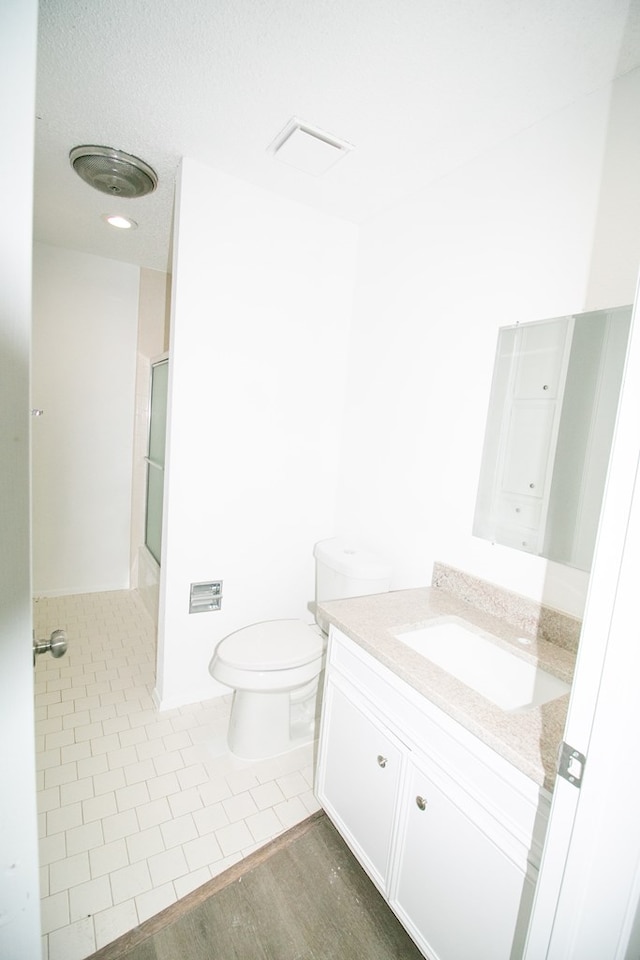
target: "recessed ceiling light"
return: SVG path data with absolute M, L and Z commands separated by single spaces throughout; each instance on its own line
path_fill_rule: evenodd
M 110 225 L 119 229 L 135 229 L 138 225 L 135 220 L 119 215 L 111 215 L 103 214 L 103 220 Z
M 348 142 L 339 139 L 294 117 L 289 122 L 272 142 L 267 149 L 274 157 L 307 173 L 317 176 L 322 175 L 353 148 Z

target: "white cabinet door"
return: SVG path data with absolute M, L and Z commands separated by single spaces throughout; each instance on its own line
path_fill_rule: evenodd
M 410 761 L 403 799 L 404 820 L 391 905 L 425 954 L 432 960 L 514 960 L 521 957 L 534 886 L 524 873 L 469 817 L 464 808 L 470 802 L 454 789 L 451 796 L 441 775 L 435 780 Z
M 556 425 L 557 408 L 554 401 L 546 402 L 514 401 L 510 408 L 504 461 L 501 482 L 502 492 L 509 494 L 514 494 L 539 499 L 543 497 L 547 485 L 546 481 Z
M 329 681 L 325 690 L 323 726 L 320 745 L 318 797 L 351 848 L 380 890 L 386 892 L 392 834 L 402 767 L 402 751 L 392 736 L 366 709 L 366 705 L 355 705 L 338 686 Z
M 565 317 L 542 322 L 525 324 L 516 331 L 516 361 L 513 395 L 518 398 L 556 398 L 562 391 L 566 364 L 567 340 L 573 330 L 573 322 L 569 322 L 571 318 Z

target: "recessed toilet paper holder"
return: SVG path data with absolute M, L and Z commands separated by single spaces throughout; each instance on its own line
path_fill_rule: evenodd
M 205 582 L 191 583 L 190 588 L 189 614 L 214 611 L 221 609 L 222 599 L 222 592 L 223 580 Z

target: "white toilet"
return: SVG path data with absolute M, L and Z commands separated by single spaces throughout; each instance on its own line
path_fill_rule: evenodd
M 281 754 L 312 739 L 319 710 L 321 692 L 320 677 L 324 664 L 327 625 L 321 623 L 316 612 L 316 624 L 309 624 L 297 619 L 275 620 L 253 624 L 228 635 L 218 645 L 208 669 L 214 678 L 234 689 L 227 743 L 232 753 L 244 759 L 260 759 Z M 345 544 L 342 540 L 335 538 L 319 542 L 314 549 L 316 564 L 315 602 L 385 592 L 389 589 L 391 570 L 388 564 L 371 554 Z

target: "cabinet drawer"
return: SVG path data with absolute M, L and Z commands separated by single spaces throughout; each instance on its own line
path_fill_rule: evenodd
M 544 529 L 540 526 L 543 504 L 541 500 L 525 496 L 512 496 L 502 493 L 496 495 L 493 534 L 496 541 L 506 546 L 511 546 L 527 552 L 538 553 L 542 547 L 540 541 L 544 534 Z
M 530 528 L 521 527 L 515 524 L 511 525 L 496 523 L 493 534 L 495 541 L 505 546 L 513 547 L 522 551 L 536 555 L 540 553 L 541 547 L 540 540 L 544 531 L 533 530 Z
M 537 498 L 524 496 L 520 497 L 503 494 L 496 498 L 496 524 L 510 527 L 517 526 L 524 529 L 535 530 L 539 526 L 542 504 Z

